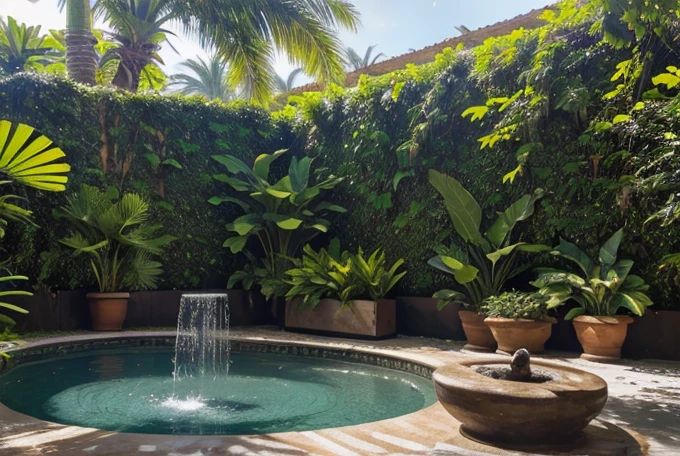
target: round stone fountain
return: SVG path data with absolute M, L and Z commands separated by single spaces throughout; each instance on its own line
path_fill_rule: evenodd
M 438 368 L 433 374 L 437 397 L 447 411 L 461 423 L 460 432 L 466 437 L 480 442 L 498 446 L 568 445 L 578 443 L 582 437 L 582 431 L 601 411 L 607 401 L 608 391 L 606 382 L 599 376 L 573 368 L 542 361 L 531 361 L 527 350 L 521 349 L 514 354 L 510 367 L 498 360 L 486 358 L 464 361 Z

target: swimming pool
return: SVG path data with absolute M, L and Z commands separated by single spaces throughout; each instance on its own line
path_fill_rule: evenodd
M 212 435 L 255 434 L 310 430 L 359 424 L 405 415 L 432 405 L 437 400 L 431 381 L 427 376 L 356 362 L 348 362 L 338 355 L 329 358 L 318 356 L 291 356 L 285 349 L 283 354 L 253 351 L 232 353 L 229 375 L 173 380 L 172 350 L 168 347 L 131 347 L 131 348 L 85 351 L 21 364 L 0 376 L 0 401 L 13 410 L 47 421 L 120 432 L 161 434 L 205 434 Z

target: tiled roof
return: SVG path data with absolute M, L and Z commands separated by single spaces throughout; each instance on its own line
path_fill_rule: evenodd
M 367 67 L 347 74 L 345 83 L 348 87 L 356 85 L 362 74 L 377 76 L 404 68 L 408 64 L 414 64 L 419 65 L 434 61 L 436 55 L 449 46 L 454 48 L 461 43 L 468 49 L 482 44 L 487 38 L 505 35 L 521 27 L 527 29 L 536 28 L 546 23 L 537 17 L 552 6 L 546 6 L 498 23 L 454 37 L 416 51 L 405 54 L 382 61 Z M 314 82 L 293 89 L 292 93 L 298 93 L 321 90 L 321 84 Z

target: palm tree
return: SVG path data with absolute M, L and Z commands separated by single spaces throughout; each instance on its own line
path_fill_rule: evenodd
M 45 37 L 40 36 L 40 26 L 34 26 L 28 27 L 24 24 L 18 25 L 16 21 L 13 17 L 8 17 L 6 23 L 4 19 L 0 18 L 0 73 L 4 73 L 9 75 L 30 69 L 45 63 L 50 60 L 47 56 L 54 50 L 50 47 L 45 45 Z
M 356 7 L 344 0 L 164 0 L 165 11 L 182 20 L 186 32 L 198 37 L 204 47 L 214 46 L 219 57 L 230 64 L 228 79 L 232 87 L 245 87 L 245 92 L 261 102 L 267 102 L 275 88 L 273 65 L 274 50 L 283 50 L 291 60 L 301 65 L 305 73 L 323 82 L 343 80 L 342 46 L 334 32 L 343 27 L 355 32 L 360 22 Z M 67 22 L 68 35 L 84 33 L 86 27 L 92 37 L 90 15 L 80 14 L 89 9 L 89 0 L 58 0 L 67 3 L 67 13 L 71 13 Z M 95 76 L 92 68 L 92 81 Z M 92 47 L 92 56 L 96 58 Z
M 291 61 L 301 66 L 306 74 L 323 82 L 343 80 L 342 45 L 334 32 L 341 28 L 356 31 L 359 24 L 358 11 L 345 0 L 167 0 L 167 5 L 183 20 L 186 32 L 198 37 L 202 45 L 215 47 L 218 56 L 230 65 L 228 79 L 232 87 L 243 87 L 251 97 L 262 102 L 267 102 L 276 88 L 273 68 L 274 50 L 283 50 Z
M 276 93 L 286 95 L 292 91 L 295 86 L 295 81 L 298 75 L 303 72 L 301 68 L 297 68 L 291 72 L 285 80 L 277 74 L 275 75 Z
M 92 30 L 92 20 L 90 4 L 90 0 L 58 0 L 58 6 L 62 10 L 66 7 L 67 14 L 66 27 L 66 48 L 67 70 L 70 77 L 77 82 L 93 85 L 96 83 L 96 74 L 98 58 L 94 48 L 96 42 Z M 34 4 L 40 0 L 27 0 Z
M 235 94 L 227 81 L 228 68 L 227 64 L 214 55 L 207 64 L 200 56 L 197 60 L 189 59 L 181 63 L 180 66 L 194 74 L 185 73 L 177 74 L 172 76 L 170 86 L 179 86 L 178 92 L 185 95 L 201 95 L 210 100 L 219 99 L 223 101 L 229 101 L 235 98 Z
M 98 59 L 94 47 L 96 43 L 92 30 L 92 19 L 90 7 L 90 0 L 60 0 L 60 5 L 63 9 L 64 1 L 66 5 L 66 57 L 67 71 L 70 77 L 77 82 L 92 85 L 96 83 L 95 79 Z
M 138 90 L 142 72 L 149 72 L 148 66 L 163 62 L 158 53 L 161 43 L 166 41 L 166 34 L 171 32 L 162 28 L 164 24 L 176 17 L 172 12 L 168 12 L 164 0 L 99 0 L 94 7 L 95 13 L 104 17 L 114 31 L 112 35 L 118 45 L 108 50 L 100 60 L 101 67 L 115 59 L 118 63 L 116 73 L 112 81 L 112 85 L 135 92 Z M 146 76 L 149 81 L 153 78 Z
M 376 63 L 378 59 L 386 57 L 386 54 L 380 53 L 371 59 L 373 51 L 377 45 L 373 45 L 368 47 L 362 59 L 358 54 L 352 47 L 348 47 L 345 53 L 348 65 L 351 70 L 355 71 L 363 69 Z

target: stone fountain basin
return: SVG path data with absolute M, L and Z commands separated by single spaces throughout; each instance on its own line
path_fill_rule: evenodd
M 540 383 L 521 382 L 491 378 L 476 371 L 477 367 L 508 367 L 507 358 L 493 359 L 486 358 L 465 361 L 440 367 L 432 374 L 437 397 L 446 410 L 461 423 L 460 433 L 470 438 L 486 443 L 520 445 L 567 444 L 578 442 L 581 438 L 581 431 L 600 413 L 607 401 L 608 391 L 606 382 L 599 376 L 573 368 L 542 361 L 532 360 L 531 365 L 533 372 L 550 375 L 553 379 Z

